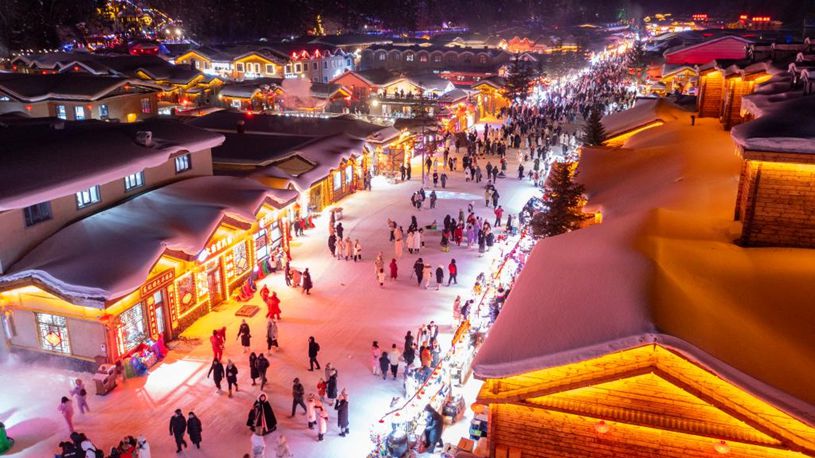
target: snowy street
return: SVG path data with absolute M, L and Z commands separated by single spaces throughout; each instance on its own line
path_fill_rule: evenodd
M 415 213 L 420 227 L 442 221 L 447 213 L 455 218 L 472 201 L 476 214 L 492 224 L 495 218 L 492 207 L 484 207 L 484 182 L 465 182 L 459 154 L 458 171 L 449 174 L 447 189 L 436 188 L 438 203 L 431 211 L 427 201 L 420 212 L 410 207 L 410 195 L 420 187 L 420 158 L 414 159 L 412 181 L 389 185 L 383 178 L 374 179 L 373 192 L 359 192 L 342 200 L 344 235 L 362 243 L 364 260 L 357 262 L 332 259 L 327 247 L 328 211 L 314 221 L 317 227 L 292 241 L 292 267 L 311 271 L 315 288 L 310 296 L 285 285 L 280 273 L 268 276 L 257 285 L 266 285 L 281 298 L 280 351 L 270 353 L 269 383 L 266 388 L 278 422 L 278 431 L 266 436 L 266 456 L 273 457 L 278 434 L 285 434 L 295 457 L 365 457 L 372 449 L 368 427 L 388 410 L 392 397 L 403 396 L 402 377 L 385 381 L 371 374 L 370 344 L 376 339 L 383 351 L 395 344 L 402 349 L 405 333 L 433 320 L 439 325 L 442 352 L 449 347 L 453 302 L 457 294 L 465 297 L 477 275 L 488 265 L 489 256 L 479 257 L 478 248 L 452 245 L 448 254 L 440 251 L 440 231 L 426 231 L 426 245 L 418 255 L 405 252 L 398 261 L 399 279 L 379 287 L 372 262 L 380 250 L 387 265 L 394 256 L 393 244 L 388 241 L 388 217 L 406 229 Z M 57 409 L 60 397 L 67 394 L 77 376 L 89 387 L 90 413 L 73 417 L 77 431 L 83 432 L 99 447 L 107 451 L 126 435 L 147 437 L 155 457 L 175 456 L 175 445 L 167 429 L 173 410 L 194 411 L 203 423 L 202 449 L 187 449 L 178 456 L 199 457 L 239 457 L 250 451 L 250 430 L 245 424 L 250 407 L 260 391 L 249 379 L 248 359 L 236 337 L 241 320 L 234 312 L 242 305 L 230 300 L 189 327 L 163 362 L 153 367 L 147 376 L 128 380 L 107 396 L 95 396 L 90 374 L 30 366 L 14 360 L 0 367 L 0 419 L 17 442 L 10 457 L 51 457 L 60 441 L 68 439 L 68 429 Z M 307 337 L 314 336 L 321 347 L 318 359 L 323 368 L 330 361 L 338 371 L 338 390 L 347 389 L 350 406 L 350 437 L 339 437 L 335 410 L 329 406 L 329 432 L 323 442 L 318 442 L 316 432 L 308 429 L 301 409 L 290 419 L 292 379 L 299 377 L 307 393 L 315 392 L 323 370 L 308 372 Z M 227 325 L 227 344 L 224 358 L 232 359 L 238 367 L 239 391 L 231 398 L 217 393 L 211 379 L 206 378 L 212 356 L 208 338 L 213 329 Z M 499 203 L 512 218 L 517 226 L 517 213 L 531 196 L 540 194 L 528 180 L 518 181 L 516 149 L 507 153 L 507 178 L 498 178 Z M 434 267 L 447 266 L 453 257 L 459 267 L 458 284 L 435 291 L 435 279 L 428 290 L 418 288 L 411 274 L 414 261 L 420 257 Z M 257 293 L 251 303 L 260 307 L 259 313 L 247 320 L 252 330 L 252 351 L 265 351 L 266 307 Z M 455 444 L 466 428 L 467 417 L 444 437 Z M 481 165 L 500 163 L 494 155 L 478 160 Z M 474 395 L 473 380 L 465 390 Z

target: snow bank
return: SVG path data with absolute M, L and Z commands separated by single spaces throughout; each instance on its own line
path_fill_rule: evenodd
M 587 149 L 580 160 L 579 181 L 585 183 L 591 206 L 603 209 L 604 223 L 538 242 L 473 366 L 478 378 L 503 377 L 587 359 L 655 341 L 680 352 L 741 387 L 806 420 L 815 421 L 815 399 L 810 382 L 815 376 L 815 350 L 810 341 L 815 332 L 815 314 L 810 303 L 815 291 L 815 251 L 799 249 L 744 249 L 731 243 L 736 236 L 732 220 L 740 164 L 729 139 L 716 120 L 701 119 L 694 128 L 683 122 L 674 122 L 631 136 L 623 150 Z
M 608 115 L 601 120 L 604 127 L 608 138 L 614 137 L 636 129 L 657 121 L 667 122 L 677 119 L 678 115 L 684 112 L 680 108 L 661 98 L 656 99 L 639 99 L 633 108 L 628 110 Z
M 206 176 L 181 181 L 144 194 L 120 205 L 98 213 L 70 225 L 48 238 L 11 267 L 8 273 L 0 279 L 0 284 L 32 279 L 42 282 L 75 304 L 103 308 L 106 302 L 130 293 L 142 284 L 155 263 L 166 250 L 180 251 L 194 257 L 201 251 L 225 216 L 251 223 L 255 221 L 255 214 L 265 201 L 279 208 L 296 199 L 295 191 L 271 190 L 252 180 L 243 178 Z

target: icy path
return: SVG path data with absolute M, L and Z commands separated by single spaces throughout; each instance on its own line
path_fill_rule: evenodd
M 370 374 L 370 343 L 376 339 L 385 350 L 394 342 L 401 349 L 405 332 L 433 319 L 440 325 L 443 350 L 449 345 L 452 318 L 451 304 L 457 294 L 464 295 L 487 260 L 478 257 L 477 250 L 453 246 L 448 254 L 439 249 L 440 232 L 431 233 L 420 255 L 405 253 L 399 262 L 399 279 L 380 288 L 374 277 L 373 258 L 383 250 L 387 265 L 393 255 L 385 223 L 390 216 L 406 229 L 414 213 L 422 226 L 449 214 L 454 217 L 473 200 L 477 214 L 493 222 L 492 208 L 484 208 L 483 183 L 465 183 L 461 170 L 451 174 L 446 191 L 438 191 L 437 209 L 416 211 L 410 207 L 409 197 L 419 186 L 420 170 L 416 159 L 412 182 L 394 185 L 375 183 L 373 192 L 360 192 L 343 200 L 345 235 L 361 239 L 364 262 L 332 260 L 327 250 L 327 218 L 315 220 L 318 228 L 307 231 L 305 237 L 293 240 L 293 266 L 311 269 L 315 286 L 311 296 L 304 296 L 299 289 L 287 288 L 278 274 L 263 280 L 282 300 L 283 319 L 280 325 L 281 352 L 271 354 L 268 392 L 279 424 L 277 432 L 267 436 L 267 456 L 272 457 L 278 433 L 286 434 L 295 457 L 364 457 L 371 449 L 368 426 L 386 412 L 393 396 L 403 396 L 401 379 L 384 381 Z M 240 319 L 233 314 L 240 305 L 231 303 L 197 321 L 183 335 L 201 339 L 200 345 L 182 345 L 142 378 L 131 379 L 105 397 L 88 395 L 92 413 L 75 417 L 76 430 L 84 432 L 98 445 L 107 451 L 125 435 L 146 435 L 155 457 L 176 457 L 173 440 L 168 434 L 168 420 L 175 408 L 196 412 L 203 422 L 203 449 L 183 451 L 179 456 L 238 458 L 249 451 L 249 431 L 245 424 L 247 413 L 259 391 L 249 380 L 248 359 L 235 339 Z M 90 386 L 90 375 L 11 363 L 0 367 L 0 419 L 18 443 L 10 457 L 52 457 L 58 442 L 68 436 L 67 428 L 56 409 L 60 396 L 67 395 L 71 380 L 79 375 Z M 309 392 L 314 392 L 322 371 L 307 372 L 307 337 L 313 335 L 321 345 L 320 364 L 333 363 L 339 371 L 339 388 L 349 392 L 351 433 L 346 439 L 338 436 L 335 411 L 330 410 L 329 429 L 325 442 L 318 442 L 300 412 L 290 419 L 292 378 L 299 377 Z M 218 394 L 206 376 L 211 356 L 208 339 L 213 327 L 228 326 L 226 357 L 234 359 L 239 368 L 240 391 L 232 398 Z M 434 266 L 447 264 L 454 257 L 459 267 L 459 286 L 443 287 L 440 291 L 419 289 L 409 277 L 414 260 L 420 256 Z M 538 193 L 528 181 L 518 182 L 515 150 L 508 154 L 508 178 L 498 179 L 499 203 L 514 216 L 529 197 Z M 258 296 L 252 301 L 263 310 L 249 321 L 254 336 L 252 349 L 265 349 L 265 307 Z M 462 421 L 444 437 L 451 441 L 467 431 Z M 473 394 L 478 386 L 466 390 Z

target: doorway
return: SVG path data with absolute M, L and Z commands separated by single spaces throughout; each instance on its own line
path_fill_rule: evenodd
M 223 284 L 219 264 L 215 263 L 215 268 L 207 271 L 208 288 L 210 297 L 210 307 L 214 307 L 224 301 Z

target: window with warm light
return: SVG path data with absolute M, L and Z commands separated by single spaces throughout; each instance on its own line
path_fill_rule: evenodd
M 239 72 L 244 72 L 244 64 L 242 63 L 237 63 L 236 66 L 236 70 Z
M 37 327 L 41 348 L 44 350 L 67 354 L 71 353 L 70 341 L 68 332 L 67 321 L 65 317 L 43 313 L 35 313 Z
M 275 73 L 273 64 L 266 64 L 265 69 L 266 67 L 266 73 L 269 74 L 273 74 Z
M 152 113 L 152 106 L 150 100 L 150 98 L 146 97 L 142 98 L 141 99 L 141 109 L 142 113 L 148 114 Z
M 124 312 L 119 317 L 119 325 L 117 328 L 117 346 L 120 355 L 132 349 L 143 341 L 146 336 L 146 331 L 144 313 L 142 304 L 138 303 Z
M 85 108 L 82 106 L 75 106 L 74 108 L 74 112 L 75 120 L 84 120 L 85 118 Z
M 92 205 L 101 201 L 101 196 L 100 187 L 97 185 L 91 187 L 87 189 L 76 193 L 77 208 L 81 209 Z

